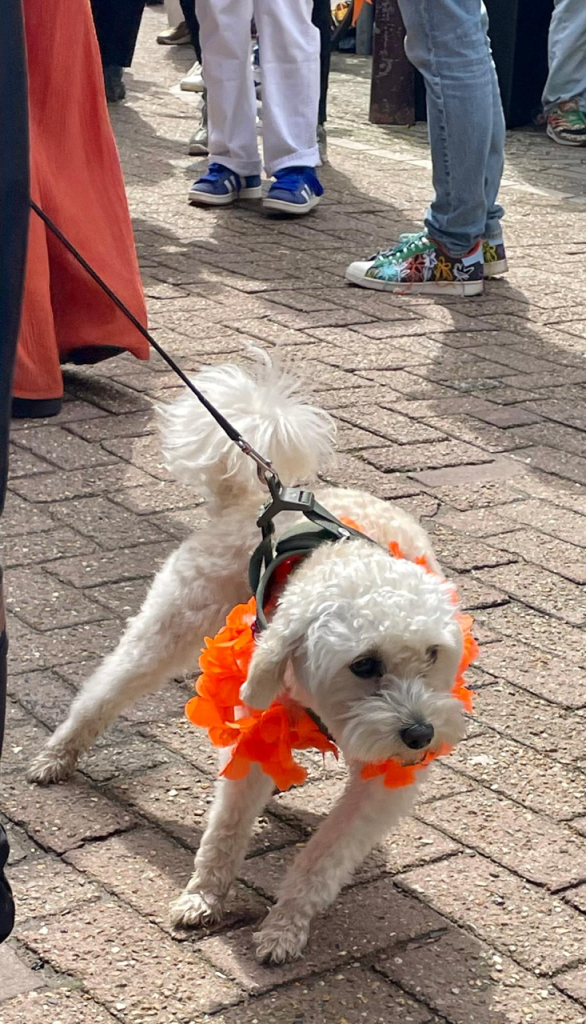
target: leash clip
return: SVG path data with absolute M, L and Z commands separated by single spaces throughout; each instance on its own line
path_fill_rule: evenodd
M 263 530 L 271 525 L 274 518 L 281 512 L 298 511 L 305 514 L 314 510 L 315 506 L 315 498 L 313 492 L 300 488 L 284 487 L 276 474 L 273 479 L 269 478 L 266 481 L 272 498 L 264 505 L 256 524 Z

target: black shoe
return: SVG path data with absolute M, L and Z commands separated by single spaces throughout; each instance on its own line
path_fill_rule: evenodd
M 103 67 L 104 83 L 106 96 L 108 103 L 114 103 L 119 102 L 125 98 L 126 90 L 123 78 L 123 68 L 115 65 L 108 65 Z

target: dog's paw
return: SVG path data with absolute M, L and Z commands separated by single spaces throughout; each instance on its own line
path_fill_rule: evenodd
M 42 785 L 46 785 L 60 782 L 70 778 L 74 771 L 77 759 L 75 754 L 69 753 L 46 747 L 31 763 L 27 772 L 27 781 Z
M 223 904 L 219 899 L 197 892 L 193 893 L 183 892 L 170 904 L 170 921 L 174 928 L 190 929 L 213 924 L 221 920 L 223 916 Z
M 308 941 L 309 928 L 307 923 L 285 919 L 270 921 L 270 914 L 264 925 L 253 937 L 255 945 L 257 959 L 264 963 L 282 964 L 290 960 L 299 959 Z

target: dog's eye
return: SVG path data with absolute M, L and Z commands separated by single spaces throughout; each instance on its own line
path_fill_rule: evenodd
M 438 646 L 430 646 L 427 651 L 427 657 L 429 661 L 432 665 L 436 663 L 438 658 L 439 650 Z
M 382 661 L 376 657 L 367 656 L 358 659 L 350 665 L 350 669 L 353 674 L 359 678 L 365 679 L 374 678 L 380 678 L 385 673 L 385 667 Z

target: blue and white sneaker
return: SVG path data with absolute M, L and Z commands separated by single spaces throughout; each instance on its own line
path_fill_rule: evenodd
M 272 185 L 263 203 L 264 209 L 285 214 L 303 215 L 308 213 L 319 203 L 324 190 L 313 168 L 300 166 L 283 169 L 275 174 L 275 181 Z
M 207 173 L 191 185 L 188 195 L 190 203 L 214 206 L 224 206 L 229 205 L 240 199 L 245 200 L 252 200 L 261 198 L 262 193 L 260 176 L 256 175 L 243 178 L 226 166 L 213 162 L 208 168 Z

